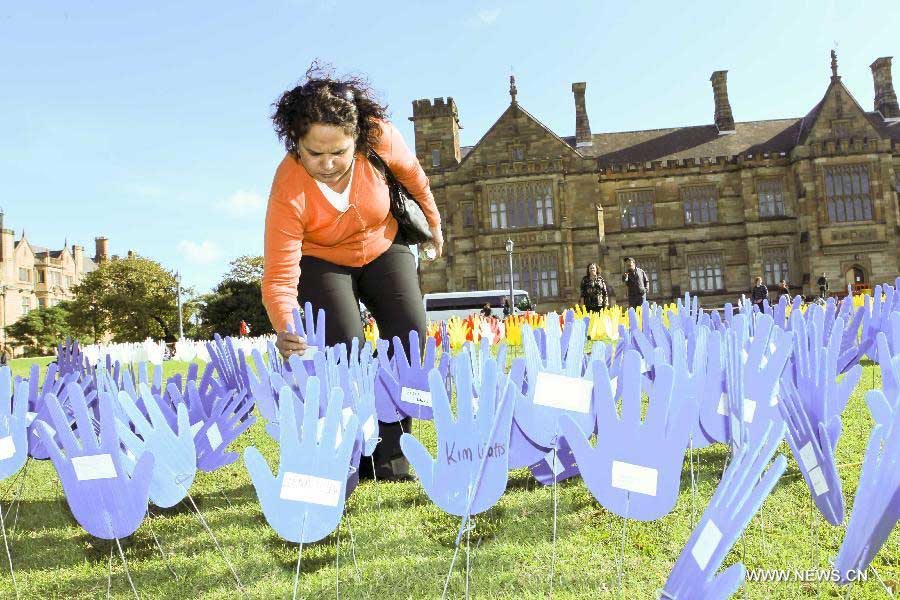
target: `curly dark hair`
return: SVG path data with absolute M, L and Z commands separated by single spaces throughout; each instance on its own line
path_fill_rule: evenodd
M 276 133 L 288 152 L 299 159 L 298 140 L 306 135 L 313 124 L 326 124 L 340 127 L 349 135 L 355 138 L 357 151 L 366 152 L 377 143 L 381 133 L 377 121 L 386 119 L 387 107 L 376 100 L 375 95 L 368 82 L 361 76 L 336 77 L 331 66 L 314 61 L 308 69 L 301 83 L 292 89 L 285 91 L 273 105 L 272 119 Z

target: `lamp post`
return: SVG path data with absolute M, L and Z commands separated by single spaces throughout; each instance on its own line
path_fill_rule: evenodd
M 184 335 L 183 330 L 183 317 L 182 313 L 181 290 L 181 275 L 177 271 L 175 276 L 177 287 L 177 299 L 178 321 L 179 340 L 183 339 Z
M 510 315 L 514 314 L 515 307 L 514 300 L 513 264 L 512 254 L 513 255 L 514 244 L 512 240 L 508 239 L 505 246 L 506 251 L 508 255 L 509 267 L 509 287 Z

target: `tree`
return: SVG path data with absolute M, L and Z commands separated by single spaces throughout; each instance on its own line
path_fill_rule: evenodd
M 178 322 L 177 309 L 177 285 L 174 273 L 163 268 L 158 262 L 137 256 L 124 259 L 102 262 L 97 270 L 89 273 L 73 289 L 75 296 L 71 303 L 70 324 L 78 331 L 89 332 L 94 340 L 110 333 L 115 342 L 136 342 L 151 337 L 169 342 L 175 342 Z M 192 302 L 183 302 L 183 315 L 186 322 L 196 308 Z M 191 288 L 182 288 L 182 295 L 189 297 L 192 293 Z
M 226 279 L 216 286 L 212 293 L 201 297 L 200 317 L 202 322 L 201 331 L 203 336 L 210 338 L 215 334 L 239 336 L 241 320 L 247 321 L 253 335 L 264 335 L 274 332 L 261 299 L 261 287 L 259 282 L 251 282 Z
M 249 283 L 260 282 L 263 274 L 264 260 L 262 256 L 255 256 L 243 255 L 230 262 L 230 269 L 223 279 L 223 281 L 235 281 Z
M 6 327 L 6 331 L 14 345 L 23 345 L 25 357 L 36 356 L 44 356 L 52 354 L 54 349 L 59 342 L 72 335 L 71 329 L 68 323 L 69 311 L 63 306 L 55 306 L 33 310 L 20 318 L 13 324 Z

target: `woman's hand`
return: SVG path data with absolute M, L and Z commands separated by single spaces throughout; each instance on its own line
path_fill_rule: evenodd
M 435 259 L 442 257 L 442 252 L 444 241 L 440 225 L 439 224 L 434 226 L 429 226 L 432 234 L 432 239 L 431 243 L 435 250 L 436 254 Z
M 307 343 L 305 339 L 295 334 L 287 332 L 281 332 L 277 334 L 275 346 L 286 360 L 292 354 L 303 355 L 307 349 Z

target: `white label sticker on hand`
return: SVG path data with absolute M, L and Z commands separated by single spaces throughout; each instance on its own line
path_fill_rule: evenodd
M 304 361 L 313 360 L 315 356 L 318 352 L 318 348 L 315 346 L 307 346 L 307 348 L 303 355 L 300 355 L 299 358 Z
M 747 423 L 752 423 L 755 414 L 756 406 L 756 402 L 745 397 L 743 407 L 743 420 Z M 728 400 L 727 393 L 722 392 L 717 408 L 717 413 L 723 416 L 730 416 L 730 410 L 728 406 Z
M 691 554 L 701 569 L 705 569 L 723 536 L 719 529 L 711 519 L 705 525 L 694 546 L 691 550 Z
M 26 422 L 28 426 L 31 426 L 38 414 L 39 413 L 33 412 L 27 412 L 26 415 Z
M 558 476 L 565 470 L 560 461 L 558 457 L 558 453 L 551 449 L 545 456 L 544 460 L 550 468 L 554 476 Z
M 280 493 L 280 499 L 292 501 L 304 502 L 326 506 L 337 507 L 340 497 L 341 483 L 340 481 L 309 475 L 290 472 L 285 472 Z
M 223 439 L 216 423 L 214 423 L 206 430 L 206 435 L 209 442 L 212 450 L 215 450 L 221 446 Z
M 593 384 L 591 380 L 572 377 L 544 372 L 539 372 L 536 379 L 534 398 L 534 404 L 586 414 L 590 412 Z
M 658 474 L 658 470 L 656 469 L 624 462 L 620 461 L 613 461 L 611 472 L 611 486 L 621 489 L 652 496 L 656 496 L 657 492 Z
M 370 416 L 363 425 L 362 428 L 364 439 L 368 440 L 373 438 L 376 433 L 376 422 L 374 416 Z
M 192 437 L 196 437 L 198 433 L 202 428 L 204 424 L 202 421 L 198 421 L 190 426 L 191 434 L 192 432 Z
M 432 407 L 432 403 L 431 392 L 413 388 L 403 387 L 401 389 L 401 401 L 412 404 L 425 407 Z
M 5 460 L 10 458 L 14 456 L 16 452 L 14 441 L 12 436 L 7 436 L 0 439 L 0 460 Z
M 808 442 L 804 447 L 800 449 L 799 453 L 801 461 L 806 469 L 808 471 L 816 467 L 818 464 L 812 442 Z
M 110 454 L 93 455 L 73 457 L 71 461 L 75 472 L 76 478 L 81 481 L 86 481 L 100 479 L 108 479 L 117 477 L 115 467 Z
M 824 475 L 820 467 L 817 466 L 809 471 L 810 482 L 812 483 L 814 493 L 819 496 L 829 491 L 830 488 L 825 480 Z

